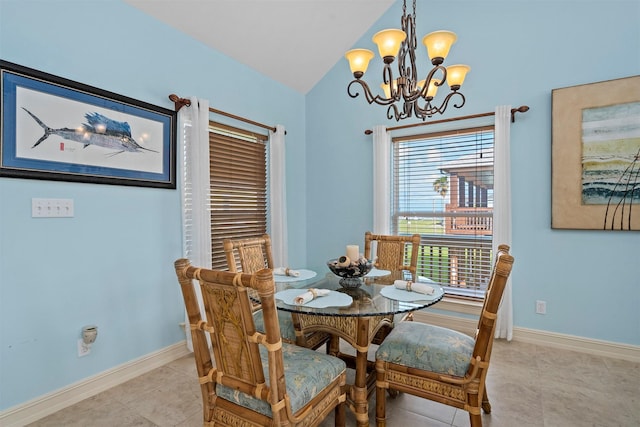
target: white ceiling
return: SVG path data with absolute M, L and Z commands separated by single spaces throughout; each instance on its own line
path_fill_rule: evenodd
M 388 9 L 395 0 L 172 0 L 123 0 L 128 4 L 213 48 L 218 51 L 299 92 L 305 94 L 330 70 L 357 41 Z

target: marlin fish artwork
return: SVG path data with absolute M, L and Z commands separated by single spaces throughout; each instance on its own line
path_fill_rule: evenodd
M 56 135 L 68 140 L 79 142 L 86 148 L 91 145 L 97 146 L 117 151 L 108 156 L 113 156 L 125 152 L 138 152 L 149 151 L 157 153 L 157 151 L 143 147 L 136 142 L 131 135 L 131 129 L 128 123 L 114 120 L 96 112 L 84 114 L 87 122 L 75 129 L 67 128 L 52 129 L 45 124 L 35 115 L 23 107 L 23 108 L 44 130 L 44 135 L 31 147 L 34 148 L 37 146 L 51 135 Z

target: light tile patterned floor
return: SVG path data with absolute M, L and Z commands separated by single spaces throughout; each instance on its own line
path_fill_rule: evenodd
M 490 415 L 483 414 L 483 425 L 487 427 L 558 427 L 589 426 L 606 427 L 621 426 L 640 427 L 640 364 L 524 343 L 496 341 L 486 387 L 493 407 Z M 202 426 L 201 398 L 192 357 L 187 356 L 44 418 L 30 425 L 34 427 L 127 427 L 132 426 L 183 427 Z M 388 426 L 413 427 L 469 426 L 469 420 L 466 412 L 401 393 L 397 398 L 388 400 L 387 410 Z M 370 400 L 370 425 L 375 426 L 375 397 Z M 355 426 L 355 418 L 347 411 L 347 426 Z M 327 418 L 320 427 L 333 427 L 333 418 Z

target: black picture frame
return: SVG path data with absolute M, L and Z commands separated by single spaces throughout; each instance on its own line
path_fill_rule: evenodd
M 171 110 L 13 63 L 0 60 L 1 111 L 0 124 L 0 177 L 8 177 L 176 189 L 176 159 L 177 113 Z

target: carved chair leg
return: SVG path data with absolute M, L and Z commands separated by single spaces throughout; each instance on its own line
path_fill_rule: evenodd
M 380 387 L 376 387 L 376 427 L 386 427 L 386 409 L 385 407 L 386 403 L 385 398 L 386 400 L 386 390 Z
M 346 404 L 344 402 L 336 406 L 334 413 L 335 413 L 335 424 L 334 422 L 335 427 L 344 427 L 346 422 L 345 408 Z
M 339 350 L 340 338 L 336 335 L 332 335 L 328 343 L 327 344 L 327 354 L 334 356 L 338 356 L 339 352 Z
M 491 413 L 491 405 L 488 396 L 486 388 L 485 388 L 481 406 L 484 412 L 484 413 L 489 414 Z
M 470 426 L 473 427 L 482 427 L 482 424 L 481 415 L 477 414 L 470 414 L 472 413 L 469 414 L 470 418 Z
M 467 401 L 471 427 L 482 427 L 481 412 L 480 406 L 480 401 L 479 397 L 477 393 L 471 393 L 467 395 Z

